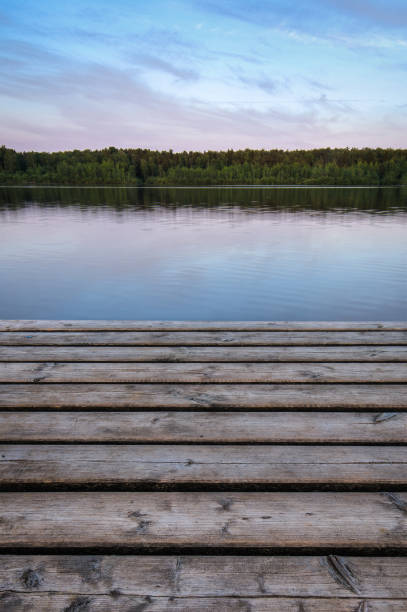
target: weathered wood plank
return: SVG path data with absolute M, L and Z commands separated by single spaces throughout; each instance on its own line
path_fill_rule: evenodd
M 33 593 L 29 594 L 7 592 L 0 596 L 0 609 L 6 612 L 32 610 L 39 612 L 140 612 L 146 610 L 153 612 L 201 612 L 207 610 L 222 612 L 300 612 L 309 609 L 315 612 L 380 612 L 406 612 L 406 600 L 397 599 L 383 600 L 369 600 L 365 599 L 351 600 L 343 600 L 335 598 L 322 598 L 292 599 L 261 595 L 257 597 L 208 597 L 198 598 L 192 597 L 184 598 L 180 597 L 122 596 L 116 593 L 112 595 L 76 596 L 52 593 L 44 594 Z
M 355 493 L 184 493 L 85 492 L 70 493 L 55 492 L 51 493 L 1 493 L 0 547 L 71 547 L 80 548 L 105 546 L 148 547 L 160 546 L 205 547 L 248 547 L 296 549 L 301 548 L 365 548 L 370 549 L 407 548 L 407 498 L 405 494 Z
M 321 331 L 374 330 L 388 330 L 392 331 L 407 330 L 407 321 L 385 321 L 344 322 L 332 321 L 243 321 L 143 321 L 131 320 L 127 321 L 121 320 L 0 320 L 0 331 L 147 331 L 202 331 L 265 331 L 269 330 L 290 331 L 323 330 Z
M 407 383 L 407 364 L 341 363 L 315 363 L 311 364 L 295 363 L 275 363 L 269 364 L 248 362 L 244 363 L 127 363 L 43 363 L 29 362 L 27 363 L 0 363 L 0 383 L 166 383 L 379 383 Z
M 252 347 L 137 347 L 67 346 L 0 346 L 0 362 L 161 362 L 270 362 L 407 362 L 407 346 L 354 346 L 334 347 L 330 346 L 318 347 Z
M 407 443 L 407 413 L 398 412 L 372 413 L 327 412 L 323 413 L 303 412 L 175 412 L 119 412 L 111 413 L 105 412 L 0 412 L 0 442 L 96 442 L 193 443 L 207 442 L 221 443 Z
M 176 385 L 164 384 L 0 384 L 0 408 L 77 408 L 102 407 L 111 409 L 120 408 L 183 408 L 187 409 L 218 408 L 272 409 L 285 408 L 302 409 L 306 408 L 356 410 L 362 409 L 388 411 L 407 408 L 407 399 L 406 386 L 401 384 L 371 384 L 365 385 L 345 384 L 252 384 L 216 384 L 180 384 Z
M 355 331 L 346 332 L 328 331 L 324 332 L 310 331 L 281 332 L 277 331 L 252 332 L 230 331 L 209 332 L 202 331 L 178 332 L 152 331 L 118 332 L 19 332 L 0 332 L 0 345 L 4 346 L 13 345 L 39 346 L 44 345 L 67 346 L 206 346 L 317 346 L 388 345 L 407 345 L 407 331 Z
M 53 484 L 58 485 L 141 486 L 149 484 L 173 485 L 186 484 L 196 485 L 239 484 L 274 485 L 279 484 L 317 485 L 325 484 L 360 485 L 377 485 L 388 487 L 407 484 L 407 452 L 401 447 L 359 446 L 273 446 L 171 445 L 18 445 L 0 445 L 0 486 Z
M 125 596 L 180 597 L 251 597 L 272 595 L 276 597 L 339 598 L 351 602 L 355 611 L 355 600 L 362 598 L 407 599 L 407 557 L 347 557 L 289 556 L 238 556 L 210 555 L 206 556 L 184 555 L 180 556 L 144 555 L 103 556 L 99 555 L 0 555 L 0 590 L 22 593 L 67 593 L 73 596 L 121 594 Z
M 198 598 L 192 597 L 184 598 L 180 597 L 122 596 L 116 593 L 112 595 L 76 596 L 52 593 L 44 594 L 33 593 L 27 594 L 8 592 L 0 596 L 0 609 L 5 612 L 34 610 L 38 612 L 141 612 L 145 610 L 153 612 L 200 612 L 207 610 L 222 612 L 300 612 L 309 609 L 315 612 L 395 612 L 406 612 L 406 600 L 369 600 L 365 599 L 351 600 L 343 600 L 335 598 L 321 598 L 293 599 L 262 595 L 255 597 L 210 597 Z

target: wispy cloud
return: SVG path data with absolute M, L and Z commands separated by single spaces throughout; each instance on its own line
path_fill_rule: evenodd
M 315 79 L 305 77 L 304 80 L 314 89 L 321 91 L 332 91 L 333 88 L 325 83 Z
M 186 0 L 157 0 L 143 6 L 127 0 L 117 0 L 115 7 L 104 0 L 90 0 L 86 7 L 78 0 L 58 4 L 53 11 L 48 0 L 25 0 L 25 12 L 19 14 L 11 3 L 5 13 L 10 25 L 0 25 L 0 130 L 6 144 L 22 149 L 58 149 L 115 146 L 185 149 L 270 148 L 295 148 L 319 146 L 403 146 L 407 127 L 404 107 L 407 96 L 404 37 L 392 22 L 404 15 L 377 23 L 385 4 L 379 0 L 344 2 L 333 0 L 273 0 L 272 4 L 251 0 L 195 0 L 191 3 Z M 402 10 L 401 0 L 387 0 L 392 8 Z
M 407 6 L 404 0 L 326 0 L 327 5 L 346 15 L 361 21 L 381 27 L 386 26 L 398 29 L 405 27 L 407 24 Z
M 169 148 L 169 142 L 176 150 L 225 148 L 225 143 L 235 148 L 254 147 L 298 147 L 327 146 L 335 139 L 335 144 L 363 145 L 368 133 L 366 127 L 361 135 L 355 131 L 347 142 L 336 130 L 332 122 L 347 110 L 345 106 L 332 102 L 323 96 L 305 101 L 301 110 L 284 110 L 271 107 L 262 111 L 245 108 L 225 110 L 184 103 L 179 100 L 153 91 L 126 71 L 114 70 L 95 65 L 89 65 L 60 75 L 53 83 L 53 93 L 50 92 L 45 78 L 36 81 L 20 78 L 19 86 L 26 91 L 27 100 L 32 100 L 33 96 L 44 104 L 44 116 L 38 115 L 35 124 L 9 109 L 6 115 L 6 127 L 2 136 L 20 148 L 49 148 L 53 149 L 116 146 L 136 147 Z M 57 120 L 46 119 L 46 109 L 48 104 L 53 104 Z M 325 123 L 323 117 L 328 110 L 330 123 Z
M 0 24 L 7 25 L 11 23 L 11 21 L 9 17 L 4 13 L 1 10 L 0 12 Z
M 134 64 L 138 66 L 160 71 L 165 72 L 181 80 L 195 80 L 199 78 L 199 75 L 197 71 L 187 68 L 183 68 L 175 65 L 170 62 L 163 59 L 145 54 L 136 54 L 130 59 Z
M 20 60 L 22 62 L 28 62 L 39 61 L 46 65 L 60 61 L 63 57 L 55 51 L 48 50 L 44 45 L 11 38 L 5 38 L 0 39 L 0 51 L 6 56 Z
M 240 76 L 240 81 L 246 85 L 260 89 L 267 93 L 272 94 L 276 93 L 279 87 L 278 82 L 266 76 L 258 78 Z
M 198 0 L 199 6 L 204 10 L 222 16 L 227 19 L 234 19 L 259 26 L 263 28 L 270 28 L 283 27 L 288 28 L 295 25 L 301 30 L 310 31 L 314 29 L 316 10 L 319 10 L 319 16 L 329 20 L 329 13 L 321 0 L 298 1 L 294 0 L 277 0 L 272 3 L 267 3 L 256 0 L 224 0 L 220 3 L 213 0 Z
M 351 47 L 366 47 L 389 48 L 397 46 L 407 46 L 407 41 L 402 30 L 407 23 L 407 5 L 404 0 L 391 0 L 384 2 L 377 0 L 296 0 L 276 1 L 271 4 L 252 0 L 245 2 L 241 0 L 226 0 L 220 4 L 213 0 L 198 0 L 203 9 L 228 19 L 233 19 L 252 24 L 264 29 L 269 29 L 280 32 L 300 42 L 311 44 L 329 41 Z M 400 36 L 384 34 L 388 27 L 400 30 Z

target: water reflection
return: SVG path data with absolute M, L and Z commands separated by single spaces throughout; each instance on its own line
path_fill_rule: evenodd
M 250 187 L 170 188 L 159 188 L 73 187 L 0 187 L 0 207 L 20 208 L 33 203 L 41 205 L 62 207 L 74 205 L 84 208 L 95 206 L 109 207 L 117 211 L 128 208 L 150 208 L 154 206 L 162 206 L 173 208 L 189 206 L 202 207 L 237 206 L 247 211 L 256 213 L 261 209 L 278 210 L 284 208 L 294 212 L 299 209 L 304 210 L 310 209 L 331 211 L 356 209 L 360 211 L 384 212 L 398 210 L 407 210 L 407 188 L 373 188 L 336 187 L 262 188 Z
M 208 189 L 48 188 L 0 188 L 0 318 L 119 318 L 142 319 L 253 319 L 342 320 L 405 319 L 407 312 L 407 189 L 397 188 L 212 188 Z

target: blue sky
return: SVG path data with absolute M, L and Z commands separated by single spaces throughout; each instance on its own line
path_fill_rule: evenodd
M 280 148 L 287 149 L 338 146 L 407 147 L 407 0 L 153 0 L 79 1 L 14 0 L 0 3 L 0 142 L 20 150 L 55 150 L 97 148 L 108 146 L 182 150 L 257 148 Z

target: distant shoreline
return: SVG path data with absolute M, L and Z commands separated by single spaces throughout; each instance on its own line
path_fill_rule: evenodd
M 264 150 L 238 150 L 195 152 L 152 151 L 147 149 L 118 149 L 111 147 L 101 150 L 77 150 L 53 153 L 19 152 L 1 145 L 0 150 L 0 185 L 39 186 L 66 186 L 171 187 L 229 187 L 346 187 L 399 186 L 407 184 L 407 149 L 322 149 L 285 151 L 276 149 Z
M 382 189 L 407 188 L 407 184 L 383 185 L 303 185 L 291 184 L 273 185 L 251 184 L 245 184 L 239 185 L 235 184 L 229 185 L 142 185 L 138 186 L 132 185 L 105 185 L 101 184 L 91 185 L 83 185 L 39 184 L 0 184 L 0 188 L 42 188 L 49 189 L 53 188 L 66 189 L 154 189 L 158 190 L 163 189 L 177 189 L 181 190 L 194 189 L 243 189 L 247 188 L 264 189 Z

